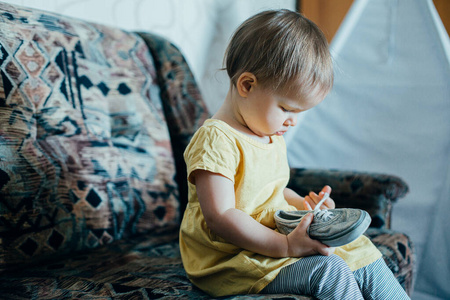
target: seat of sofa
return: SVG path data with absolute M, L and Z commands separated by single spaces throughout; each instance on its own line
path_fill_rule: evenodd
M 191 284 L 185 273 L 181 260 L 178 243 L 178 227 L 173 227 L 111 244 L 100 248 L 50 260 L 42 261 L 37 264 L 24 265 L 15 270 L 11 270 L 0 275 L 0 294 L 2 299 L 111 299 L 211 299 L 209 296 Z M 377 230 L 369 229 L 366 233 L 378 247 L 377 239 L 383 239 L 389 235 L 390 245 L 383 241 L 383 246 L 379 248 L 389 265 L 407 265 L 412 258 L 409 249 L 408 241 L 403 234 L 387 230 Z M 283 294 L 277 295 L 260 295 L 256 294 L 244 296 L 249 299 L 311 299 L 304 296 Z M 243 299 L 241 295 L 225 297 L 220 299 Z M 400 281 L 405 279 L 401 275 L 397 277 Z

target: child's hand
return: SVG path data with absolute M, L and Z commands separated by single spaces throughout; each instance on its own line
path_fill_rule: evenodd
M 326 193 L 331 194 L 331 187 L 327 185 L 322 190 L 318 195 L 314 192 L 311 191 L 308 196 L 305 196 L 304 200 L 304 204 L 305 210 L 313 210 L 316 206 L 316 204 L 320 202 L 323 197 L 325 192 Z M 330 198 L 329 198 L 323 203 L 321 208 L 334 209 L 335 207 L 335 202 Z
M 288 255 L 291 257 L 301 257 L 320 254 L 326 256 L 328 256 L 334 253 L 335 249 L 334 247 L 330 247 L 316 240 L 311 239 L 307 233 L 307 229 L 311 223 L 314 217 L 311 212 L 304 217 L 299 224 L 291 233 L 287 235 L 288 245 Z

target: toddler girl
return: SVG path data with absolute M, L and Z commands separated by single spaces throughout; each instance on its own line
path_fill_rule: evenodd
M 275 230 L 274 213 L 278 210 L 312 210 L 325 193 L 331 194 L 331 187 L 325 186 L 319 194 L 312 192 L 304 198 L 286 187 L 289 179 L 289 171 L 283 134 L 292 126 L 296 125 L 298 114 L 312 108 L 321 102 L 332 88 L 333 76 L 332 63 L 326 39 L 316 25 L 298 13 L 286 10 L 260 12 L 243 23 L 234 34 L 226 52 L 226 69 L 231 81 L 229 91 L 223 104 L 214 116 L 205 122 L 193 137 L 184 154 L 188 172 L 189 202 L 182 221 L 180 232 L 180 248 L 184 267 L 192 283 L 214 297 L 236 294 L 259 293 L 289 293 L 314 296 L 319 299 L 409 299 L 406 294 L 384 262 L 375 246 L 364 235 L 342 247 L 332 248 L 310 238 L 306 230 L 314 218 L 312 214 L 307 215 L 290 234 L 284 235 Z M 326 208 L 335 209 L 335 202 L 330 198 L 323 203 Z

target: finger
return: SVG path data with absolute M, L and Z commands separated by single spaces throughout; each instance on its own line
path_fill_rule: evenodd
M 326 193 L 331 194 L 332 190 L 330 186 L 328 185 L 326 185 L 322 188 L 321 193 Z
M 314 199 L 319 199 L 320 198 L 319 195 L 312 191 L 310 191 L 309 196 Z
M 333 254 L 335 250 L 335 247 L 330 247 L 323 244 L 317 248 L 318 253 L 325 256 L 329 256 Z
M 313 206 L 315 206 L 319 201 L 320 203 L 321 197 L 318 197 L 320 196 L 315 193 L 316 192 L 311 191 L 308 196 L 310 197 L 313 202 Z
M 313 201 L 311 200 L 310 200 L 308 196 L 306 196 L 304 202 L 304 209 L 307 210 L 313 210 L 309 202 L 309 201 Z
M 325 193 L 321 191 L 318 196 L 316 193 L 312 192 L 310 192 L 309 197 L 310 198 L 312 203 L 312 207 L 315 208 L 318 203 L 322 200 L 325 194 Z M 328 200 L 328 198 L 321 206 L 320 208 L 330 208 L 334 202 L 332 200 Z
M 312 213 L 308 213 L 306 216 L 304 216 L 297 227 L 302 230 L 306 230 L 310 225 L 313 220 L 314 217 Z
M 335 204 L 333 199 L 329 198 L 322 204 L 328 208 L 333 209 L 335 208 Z
M 308 255 L 315 255 L 319 254 L 321 255 L 328 256 L 334 253 L 335 249 L 335 247 L 331 247 L 324 244 L 317 240 L 312 239 L 308 237 L 309 241 L 307 242 L 305 242 L 305 244 L 307 243 L 311 250 L 307 252 L 310 254 Z
M 308 210 L 313 210 L 315 206 L 315 202 L 308 196 L 305 196 L 305 208 Z M 306 206 L 307 204 L 307 208 Z
M 312 197 L 306 196 L 305 198 L 311 208 L 312 211 L 316 206 L 317 204 L 320 200 L 316 200 L 316 201 L 311 198 Z
M 319 195 L 321 198 L 322 199 L 324 197 L 325 193 L 328 193 L 328 195 L 331 195 L 332 190 L 330 186 L 326 185 L 327 186 L 324 186 L 319 194 Z M 322 204 L 326 207 L 329 208 L 333 208 L 335 207 L 334 202 L 331 198 L 329 198 Z
M 320 208 L 322 209 L 327 208 L 331 209 L 335 208 L 335 204 L 333 199 L 329 197 L 325 200 Z M 325 196 L 323 192 L 320 192 L 319 195 L 321 200 L 322 200 L 324 196 Z
M 328 193 L 328 197 L 329 195 L 328 191 L 329 192 L 331 192 L 331 188 L 328 186 L 326 186 L 315 198 L 319 200 L 314 200 L 318 203 L 323 200 L 324 196 L 325 198 L 325 193 Z M 331 198 L 327 198 L 323 203 L 320 208 L 320 209 L 329 208 L 333 208 L 335 207 L 334 202 Z

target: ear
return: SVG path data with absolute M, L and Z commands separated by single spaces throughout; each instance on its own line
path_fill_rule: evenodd
M 239 77 L 237 80 L 236 85 L 237 90 L 240 96 L 246 98 L 251 91 L 255 88 L 257 84 L 257 80 L 255 75 L 253 73 L 247 72 L 243 72 Z

